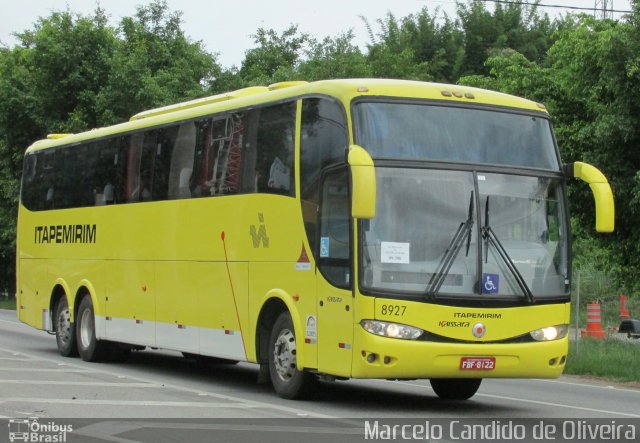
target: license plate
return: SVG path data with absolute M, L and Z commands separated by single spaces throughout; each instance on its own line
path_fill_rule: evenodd
M 460 363 L 460 369 L 468 371 L 476 371 L 478 370 L 483 371 L 494 370 L 495 368 L 496 361 L 495 357 L 462 357 Z

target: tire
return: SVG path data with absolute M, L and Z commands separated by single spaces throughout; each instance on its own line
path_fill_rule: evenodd
M 292 320 L 289 312 L 282 312 L 274 323 L 270 337 L 268 352 L 268 362 L 270 378 L 273 386 L 278 396 L 287 399 L 299 399 L 308 395 L 312 392 L 316 379 L 314 375 L 297 369 L 297 344 Z
M 104 361 L 109 357 L 113 348 L 113 344 L 109 342 L 97 340 L 95 332 L 95 316 L 92 301 L 90 295 L 85 295 L 80 304 L 76 316 L 76 338 L 78 351 L 82 359 L 89 362 Z
M 70 312 L 66 296 L 63 295 L 58 301 L 54 312 L 54 324 L 57 347 L 60 354 L 65 357 L 78 357 L 78 350 L 76 344 L 75 324 L 71 322 Z
M 431 379 L 430 383 L 433 389 L 440 399 L 447 400 L 466 400 L 472 397 L 477 391 L 481 383 L 482 379 Z

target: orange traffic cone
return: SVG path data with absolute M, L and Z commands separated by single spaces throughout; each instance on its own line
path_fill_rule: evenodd
M 607 335 L 606 331 L 602 330 L 601 313 L 600 304 L 596 302 L 592 302 L 587 305 L 587 330 L 581 330 L 581 336 L 585 338 L 592 338 L 600 340 L 604 339 Z
M 620 298 L 620 308 L 619 315 L 621 319 L 621 320 L 628 319 L 630 316 L 629 310 L 627 309 L 627 305 L 628 297 L 621 293 Z

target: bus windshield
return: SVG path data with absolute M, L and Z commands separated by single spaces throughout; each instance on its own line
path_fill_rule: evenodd
M 409 295 L 431 300 L 445 297 L 505 300 L 532 303 L 545 299 L 566 299 L 568 292 L 568 250 L 560 166 L 549 121 L 544 115 L 507 112 L 492 108 L 466 108 L 429 103 L 392 101 L 368 101 L 355 104 L 356 141 L 376 159 L 377 194 L 376 217 L 362 223 L 361 248 L 361 285 L 364 292 Z M 433 162 L 460 163 L 460 171 L 455 167 L 426 163 Z M 522 175 L 517 175 L 513 167 L 531 169 Z M 407 168 L 407 161 L 413 161 L 411 168 Z M 546 171 L 538 175 L 533 169 Z
M 436 105 L 431 103 L 375 102 L 358 102 L 355 106 L 356 138 L 361 146 L 365 147 L 374 159 L 426 160 L 474 163 L 545 169 L 559 171 L 560 165 L 556 151 L 549 120 L 542 113 L 535 115 L 505 112 L 484 108 L 467 108 Z
M 362 223 L 362 288 L 367 292 L 397 293 L 432 299 L 448 296 L 531 302 L 547 298 L 564 298 L 569 291 L 567 269 L 567 240 L 564 223 L 561 183 L 558 179 L 463 171 L 377 167 L 376 171 L 378 187 L 376 217 Z

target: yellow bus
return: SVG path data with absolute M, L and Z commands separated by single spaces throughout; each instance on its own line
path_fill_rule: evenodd
M 145 347 L 175 350 L 187 356 L 259 364 L 261 377 L 269 377 L 278 396 L 295 399 L 310 392 L 316 381 L 354 378 L 429 379 L 438 397 L 464 400 L 474 395 L 483 378 L 558 378 L 566 363 L 570 309 L 570 262 L 568 208 L 565 185 L 568 176 L 584 179 L 593 189 L 597 212 L 596 229 L 605 232 L 613 231 L 614 205 L 608 181 L 597 169 L 584 163 L 562 165 L 547 111 L 539 104 L 512 96 L 467 87 L 408 81 L 356 79 L 313 82 L 290 82 L 250 88 L 143 112 L 124 123 L 77 134 L 54 134 L 26 149 L 18 222 L 17 280 L 19 320 L 56 335 L 59 353 L 89 361 L 108 360 Z

